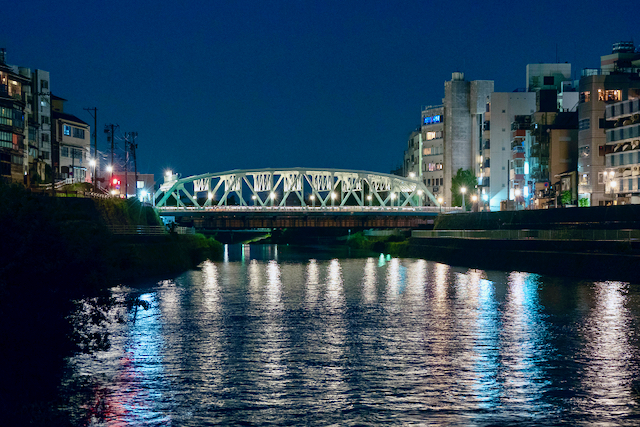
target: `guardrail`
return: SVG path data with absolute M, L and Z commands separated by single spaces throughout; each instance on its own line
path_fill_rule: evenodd
M 108 228 L 113 234 L 120 235 L 165 235 L 169 233 L 166 226 L 145 226 L 123 225 L 109 225 Z M 173 231 L 178 234 L 184 235 L 195 234 L 195 229 L 192 227 L 175 227 Z
M 634 230 L 416 230 L 412 231 L 412 237 L 419 238 L 448 238 L 471 239 L 516 240 L 566 240 L 589 241 L 629 241 L 640 240 L 640 230 L 632 229 Z

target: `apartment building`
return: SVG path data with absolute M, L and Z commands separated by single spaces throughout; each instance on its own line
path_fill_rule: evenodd
M 55 179 L 71 179 L 75 182 L 91 182 L 92 169 L 90 165 L 90 127 L 87 123 L 75 116 L 64 112 L 64 99 L 51 94 L 52 110 L 51 115 L 53 123 L 52 130 L 52 149 L 53 153 L 52 160 Z
M 629 100 L 614 103 L 606 106 L 605 116 L 608 124 L 606 131 L 606 138 L 605 159 L 606 169 L 598 176 L 598 180 L 605 186 L 605 204 L 640 204 L 640 90 L 629 90 Z
M 640 53 L 636 52 L 632 42 L 620 42 L 613 45 L 612 54 L 601 56 L 601 69 L 584 69 L 581 75 L 579 86 L 578 118 L 579 122 L 578 143 L 579 156 L 578 161 L 578 197 L 580 206 L 597 206 L 611 203 L 611 190 L 609 184 L 610 180 L 605 179 L 605 172 L 609 173 L 606 164 L 608 150 L 611 145 L 607 143 L 607 121 L 605 117 L 605 112 L 608 105 L 628 100 L 635 95 L 640 87 Z M 615 162 L 617 158 L 611 157 L 611 161 Z

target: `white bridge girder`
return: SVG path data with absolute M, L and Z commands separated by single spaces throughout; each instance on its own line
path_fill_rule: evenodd
M 237 170 L 218 173 L 212 173 L 182 178 L 177 175 L 165 176 L 165 182 L 154 195 L 155 206 L 161 208 L 178 206 L 183 208 L 204 209 L 229 205 L 252 206 L 295 206 L 330 207 L 343 206 L 420 207 L 426 205 L 427 199 L 432 201 L 435 206 L 440 206 L 436 199 L 423 183 L 416 179 L 365 171 L 333 169 L 292 168 L 290 169 L 271 169 Z

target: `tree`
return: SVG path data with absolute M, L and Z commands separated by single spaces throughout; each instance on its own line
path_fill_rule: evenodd
M 461 188 L 466 188 L 466 192 L 464 193 L 466 209 L 470 211 L 471 207 L 470 198 L 476 191 L 477 183 L 477 179 L 473 171 L 460 168 L 452 179 L 452 184 L 451 188 L 452 194 L 452 206 L 462 206 L 462 197 Z

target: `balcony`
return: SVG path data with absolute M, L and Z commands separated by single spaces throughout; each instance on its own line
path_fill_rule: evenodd
M 615 74 L 636 74 L 636 75 L 640 73 L 640 68 L 632 67 L 628 67 L 626 68 L 620 68 L 616 70 L 604 70 L 600 68 L 586 68 L 581 71 L 581 77 L 598 76 L 603 75 L 603 76 Z
M 605 116 L 607 120 L 612 120 L 619 119 L 636 114 L 640 114 L 640 99 L 631 99 L 606 106 L 606 114 Z
M 607 130 L 606 135 L 606 139 L 607 143 L 617 143 L 636 138 L 640 138 L 640 118 L 638 118 L 637 122 L 633 122 L 630 124 L 625 126 Z

